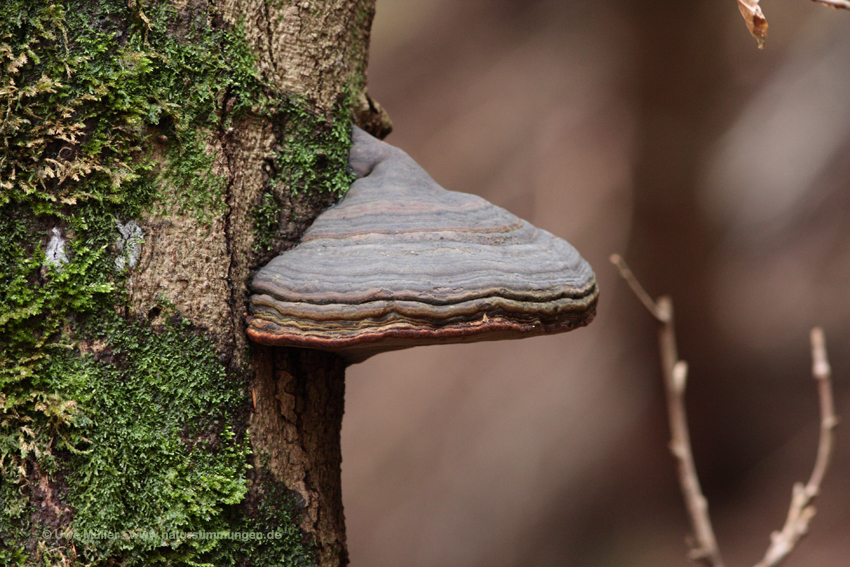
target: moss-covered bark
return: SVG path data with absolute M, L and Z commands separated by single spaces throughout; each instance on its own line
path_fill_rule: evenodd
M 374 0 L 216 2 L 204 0 L 8 0 L 0 4 L 0 504 L 0 565 L 210 564 L 215 565 L 338 565 L 346 562 L 339 483 L 338 428 L 342 413 L 342 365 L 330 356 L 255 349 L 245 340 L 242 319 L 250 274 L 273 255 L 293 244 L 319 211 L 343 195 L 350 181 L 346 166 L 351 121 L 383 134 L 389 122 L 365 92 L 365 64 Z

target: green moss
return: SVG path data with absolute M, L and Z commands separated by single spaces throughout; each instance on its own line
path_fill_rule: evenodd
M 272 250 L 283 231 L 281 213 L 288 210 L 285 195 L 302 195 L 315 197 L 320 194 L 331 197 L 333 201 L 341 199 L 355 179 L 348 166 L 348 158 L 351 146 L 351 127 L 353 120 L 351 114 L 353 99 L 350 88 L 345 88 L 328 117 L 316 111 L 303 99 L 292 97 L 281 99 L 271 112 L 271 117 L 280 132 L 280 143 L 275 152 L 270 168 L 274 172 L 254 212 L 255 249 L 264 252 Z
M 0 382 L 4 412 L 13 410 L 37 393 L 50 342 L 72 316 L 103 310 L 122 301 L 123 277 L 114 268 L 116 221 L 126 221 L 151 208 L 159 196 L 169 196 L 165 203 L 208 220 L 224 211 L 224 180 L 212 173 L 213 157 L 204 150 L 204 139 L 254 104 L 267 104 L 253 70 L 253 59 L 239 29 L 227 31 L 212 29 L 206 9 L 177 11 L 167 2 L 150 3 L 142 10 L 139 3 L 121 0 L 87 1 L 10 0 L 0 3 L 0 163 L 0 349 Z M 54 226 L 67 238 L 68 264 L 58 267 L 46 266 L 43 249 Z M 154 155 L 165 155 L 165 163 L 155 167 Z M 220 112 L 226 98 L 230 113 Z
M 254 232 L 255 236 L 254 241 L 255 250 L 265 252 L 272 250 L 280 230 L 281 216 L 283 208 L 282 198 L 278 197 L 273 189 L 269 187 L 263 193 L 259 204 L 254 210 Z
M 244 432 L 234 430 L 238 408 L 247 402 L 242 382 L 229 375 L 206 337 L 179 320 L 158 329 L 116 315 L 126 312 L 126 271 L 115 268 L 117 224 L 158 208 L 195 215 L 201 222 L 224 216 L 226 180 L 216 174 L 207 145 L 247 112 L 273 117 L 284 131 L 301 124 L 285 142 L 280 161 L 297 190 L 345 191 L 349 117 L 331 123 L 302 113 L 303 106 L 271 97 L 257 79 L 252 53 L 240 29 L 224 30 L 211 25 L 216 15 L 203 4 L 191 3 L 178 12 L 171 3 L 139 0 L 6 0 L 0 3 L 0 308 L 0 565 L 105 564 L 237 565 L 261 556 L 265 564 L 293 565 L 309 563 L 309 549 L 301 540 L 297 509 L 289 496 L 271 496 L 243 515 L 248 473 Z M 141 535 L 225 531 L 271 531 L 278 527 L 286 537 L 249 544 L 235 540 Z M 67 263 L 49 264 L 44 251 L 53 228 L 64 238 Z M 113 533 L 121 537 L 78 539 L 53 527 L 70 525 L 77 535 Z M 54 505 L 41 507 L 47 491 L 70 517 L 59 517 Z
M 304 544 L 298 522 L 301 512 L 293 495 L 285 492 L 276 484 L 268 483 L 263 499 L 258 508 L 257 518 L 245 518 L 242 523 L 246 532 L 274 533 L 275 537 L 261 541 L 256 540 L 238 550 L 239 558 L 266 567 L 307 567 L 315 564 L 311 549 Z
M 28 498 L 20 492 L 16 479 L 15 472 L 2 470 L 3 478 L 0 482 L 0 532 L 0 565 L 9 566 L 25 565 L 27 560 L 27 554 L 22 543 L 26 541 L 31 530 L 31 523 L 28 516 Z
M 81 332 L 84 337 L 82 351 L 68 350 L 66 356 L 56 356 L 47 375 L 57 391 L 66 391 L 79 407 L 73 427 L 77 447 L 69 460 L 68 501 L 77 510 L 71 527 L 78 536 L 107 532 L 127 534 L 127 538 L 76 540 L 77 553 L 86 561 L 102 560 L 119 555 L 127 565 L 152 563 L 159 559 L 191 558 L 215 545 L 215 541 L 173 538 L 161 534 L 226 530 L 221 507 L 238 503 L 246 493 L 247 482 L 245 477 L 247 444 L 238 441 L 228 422 L 245 397 L 235 382 L 229 380 L 207 338 L 192 332 L 187 322 L 170 324 L 158 333 L 146 325 L 133 324 L 115 315 L 91 321 Z M 155 533 L 161 537 L 146 538 L 141 535 Z
M 69 314 L 97 310 L 114 301 L 121 278 L 111 269 L 116 220 L 134 219 L 157 203 L 173 209 L 194 212 L 203 222 L 224 213 L 225 180 L 213 173 L 213 156 L 205 151 L 205 140 L 254 105 L 269 106 L 253 68 L 254 61 L 240 29 L 217 30 L 208 25 L 211 15 L 204 9 L 177 11 L 167 2 L 150 3 L 143 12 L 138 3 L 121 0 L 87 1 L 10 0 L 0 3 L 0 173 L 0 280 L 6 293 L 0 298 L 0 385 L 37 373 L 45 344 Z M 74 237 L 68 239 L 70 263 L 61 271 L 43 269 L 46 234 L 56 225 Z
M 0 284 L 4 291 L 0 304 L 0 383 L 7 397 L 9 385 L 34 375 L 44 357 L 41 347 L 57 332 L 71 313 L 92 311 L 103 307 L 116 290 L 114 283 L 114 265 L 106 252 L 115 228 L 92 210 L 98 207 L 87 207 L 77 215 L 69 215 L 66 219 L 38 220 L 25 205 L 7 205 L 0 208 Z M 77 237 L 66 242 L 66 253 L 70 262 L 61 266 L 46 264 L 45 254 L 40 245 L 46 240 L 47 227 L 52 225 L 64 226 L 65 234 L 72 233 Z
M 215 566 L 247 565 L 257 565 L 265 567 L 309 567 L 315 565 L 312 549 L 303 541 L 303 536 L 298 525 L 301 512 L 294 494 L 282 488 L 276 483 L 260 480 L 262 499 L 250 515 L 246 515 L 244 509 L 232 507 L 229 511 L 232 516 L 231 526 L 234 533 L 239 533 L 240 537 L 226 540 L 221 546 L 205 556 L 204 560 Z M 262 534 L 262 538 L 243 537 L 251 533 Z M 267 477 L 267 471 L 261 471 L 261 477 Z
M 204 140 L 225 124 L 219 110 L 226 98 L 233 101 L 228 120 L 262 99 L 261 88 L 253 69 L 253 62 L 240 30 L 223 31 L 211 29 L 206 9 L 177 11 L 167 2 L 147 3 L 143 11 L 136 1 L 110 0 L 94 3 L 83 0 L 9 0 L 0 5 L 0 60 L 6 71 L 0 75 L 0 135 L 6 143 L 0 161 L 0 203 L 27 202 L 40 213 L 61 214 L 62 206 L 92 201 L 121 205 L 149 203 L 157 190 L 168 188 L 179 211 L 192 211 L 205 220 L 224 209 L 224 180 L 212 173 L 213 157 L 205 151 Z M 166 165 L 154 172 L 153 152 L 166 154 Z
M 6 458 L 0 493 L 0 563 L 10 565 L 74 559 L 82 565 L 107 565 L 120 558 L 123 565 L 256 565 L 289 567 L 313 564 L 311 552 L 298 526 L 301 512 L 291 494 L 272 483 L 263 483 L 263 498 L 252 509 L 241 502 L 246 494 L 249 444 L 234 433 L 231 424 L 246 399 L 240 382 L 229 379 L 209 342 L 185 321 L 170 322 L 156 332 L 146 324 L 131 323 L 113 313 L 90 318 L 70 330 L 52 352 L 51 361 L 41 378 L 44 389 L 63 397 L 39 416 L 30 415 L 19 446 L 12 447 L 20 458 Z M 19 484 L 14 465 L 35 466 L 41 471 L 69 470 L 59 476 L 67 487 L 60 497 L 75 510 L 72 523 L 56 530 L 45 527 L 51 523 L 33 521 L 31 490 Z M 61 442 L 40 444 L 48 452 L 29 455 L 47 436 L 56 436 Z
M 307 104 L 295 98 L 289 98 L 283 101 L 279 110 L 287 120 L 282 145 L 276 156 L 277 169 L 280 173 L 272 179 L 272 184 L 284 183 L 293 194 L 316 191 L 328 193 L 338 198 L 342 197 L 347 191 L 354 179 L 348 167 L 348 157 L 351 146 L 351 98 L 348 90 L 342 93 L 329 120 L 319 114 L 312 112 Z

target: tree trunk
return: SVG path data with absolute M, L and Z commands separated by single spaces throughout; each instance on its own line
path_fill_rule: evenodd
M 389 120 L 367 94 L 365 72 L 374 0 L 281 1 L 133 0 L 8 0 L 0 9 L 0 138 L 0 386 L 0 564 L 132 564 L 339 565 L 347 564 L 340 484 L 340 427 L 343 410 L 344 364 L 332 354 L 254 346 L 246 340 L 243 317 L 252 272 L 297 241 L 318 213 L 343 195 L 351 181 L 346 166 L 352 121 L 381 137 L 389 131 Z

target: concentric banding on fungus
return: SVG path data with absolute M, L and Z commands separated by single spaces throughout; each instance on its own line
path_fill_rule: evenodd
M 319 215 L 299 245 L 275 258 L 255 275 L 249 304 L 248 333 L 253 340 L 264 344 L 338 350 L 352 362 L 382 351 L 426 344 L 518 338 L 566 331 L 588 324 L 593 318 L 598 291 L 592 269 L 569 243 L 541 230 L 477 196 L 448 191 L 438 186 L 407 154 L 356 129 L 350 163 L 360 177 L 340 203 Z

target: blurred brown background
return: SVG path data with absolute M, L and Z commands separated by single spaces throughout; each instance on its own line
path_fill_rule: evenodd
M 369 72 L 371 94 L 388 110 L 396 128 L 387 141 L 406 150 L 445 188 L 478 194 L 573 243 L 595 268 L 602 292 L 596 321 L 590 327 L 560 336 L 498 343 L 422 348 L 382 355 L 349 369 L 343 437 L 343 488 L 352 565 L 362 567 L 685 566 L 687 524 L 668 443 L 654 325 L 607 261 L 611 252 L 622 252 L 651 294 L 672 293 L 677 310 L 680 355 L 690 363 L 689 410 L 696 459 L 727 565 L 754 565 L 766 549 L 769 533 L 783 524 L 793 482 L 808 480 L 817 444 L 818 408 L 810 367 L 808 332 L 813 325 L 825 326 L 840 416 L 850 416 L 850 15 L 800 0 L 785 0 L 763 6 L 770 24 L 767 47 L 759 52 L 732 1 L 378 0 Z M 850 565 L 850 431 L 844 424 L 811 531 L 785 565 L 810 567 Z

